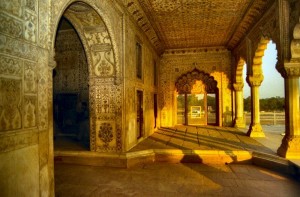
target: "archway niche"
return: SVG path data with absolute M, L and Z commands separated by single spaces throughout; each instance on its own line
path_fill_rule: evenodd
M 118 100 L 121 100 L 119 88 L 115 88 L 116 70 L 115 55 L 111 37 L 103 20 L 94 8 L 87 4 L 82 2 L 75 2 L 67 7 L 62 15 L 57 30 L 55 41 L 55 58 L 57 65 L 53 72 L 53 78 L 54 90 L 53 94 L 54 104 L 54 130 L 59 127 L 55 135 L 55 142 L 61 133 L 69 139 L 55 144 L 59 144 L 63 150 L 88 150 L 104 152 L 121 150 L 121 130 L 116 131 L 119 127 L 116 122 L 120 122 L 121 117 L 115 115 L 115 109 L 120 109 Z M 110 103 L 113 96 L 118 98 L 114 103 Z
M 218 119 L 219 115 L 219 108 L 218 104 L 219 96 L 219 92 L 217 86 L 217 81 L 213 77 L 206 73 L 195 68 L 195 69 L 187 73 L 180 76 L 177 80 L 175 84 L 177 92 L 176 106 L 177 116 L 177 124 L 192 125 L 218 125 L 219 121 Z

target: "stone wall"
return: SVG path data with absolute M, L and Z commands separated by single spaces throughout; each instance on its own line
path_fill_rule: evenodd
M 124 123 L 125 127 L 125 151 L 132 147 L 138 143 L 137 136 L 137 92 L 138 90 L 143 92 L 143 111 L 144 115 L 143 126 L 143 139 L 153 133 L 155 124 L 154 115 L 154 94 L 157 93 L 157 88 L 154 84 L 154 68 L 156 63 L 157 69 L 159 66 L 159 61 L 158 56 L 147 39 L 129 18 L 127 18 L 126 23 L 125 30 L 126 34 L 125 43 L 125 63 L 124 67 L 125 77 L 125 94 L 124 107 L 125 119 Z M 142 79 L 137 78 L 136 73 L 136 44 L 138 41 L 142 47 Z M 157 125 L 159 124 L 157 121 Z M 158 68 L 157 73 L 158 75 Z
M 49 98 L 49 82 L 52 70 L 48 66 L 49 28 L 50 2 L 46 0 L 19 0 L 13 1 L 5 0 L 0 2 L 0 21 L 1 25 L 0 32 L 0 134 L 0 196 L 28 196 L 29 191 L 31 196 L 53 196 L 53 169 L 52 130 L 49 126 L 49 119 L 51 119 L 51 101 Z
M 232 118 L 226 118 L 225 114 L 231 114 L 228 116 L 232 116 L 232 91 L 230 86 L 231 80 L 231 53 L 227 50 L 223 48 L 206 48 L 208 49 L 170 50 L 166 51 L 163 56 L 161 61 L 159 89 L 159 107 L 161 111 L 161 126 L 174 126 L 176 123 L 175 117 L 176 113 L 175 99 L 176 93 L 175 82 L 180 76 L 195 69 L 195 68 L 208 74 L 213 77 L 217 82 L 217 86 L 219 90 L 219 121 L 220 119 L 219 125 L 228 126 L 232 126 Z

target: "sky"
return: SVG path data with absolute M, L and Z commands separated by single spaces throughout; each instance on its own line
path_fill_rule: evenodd
M 267 98 L 279 96 L 280 97 L 284 97 L 284 80 L 275 67 L 277 62 L 277 54 L 276 45 L 270 41 L 267 46 L 267 48 L 265 51 L 264 56 L 262 62 L 262 67 L 263 71 L 264 79 L 260 87 L 260 98 Z M 250 88 L 248 84 L 245 80 L 246 76 L 246 66 L 244 66 L 243 74 L 244 82 L 244 98 L 246 98 L 250 96 Z

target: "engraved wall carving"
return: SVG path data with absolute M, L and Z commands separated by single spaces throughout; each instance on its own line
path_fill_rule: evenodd
M 24 61 L 24 92 L 27 93 L 36 93 L 37 91 L 37 76 L 36 71 L 37 73 L 36 63 L 32 62 L 30 62 Z
M 39 124 L 38 122 L 39 129 L 43 130 L 48 128 L 48 112 L 49 114 L 48 109 L 50 104 L 48 99 L 50 96 L 48 93 L 49 82 L 48 57 L 48 51 L 46 50 L 40 50 L 38 54 L 39 59 L 37 63 L 39 72 L 38 77 L 38 108 L 39 106 L 38 110 Z
M 38 127 L 41 123 L 46 126 L 40 128 L 48 128 L 48 107 L 47 103 L 48 99 L 47 91 L 41 92 L 48 89 L 48 76 L 44 77 L 42 73 L 48 72 L 47 59 L 48 52 L 36 45 L 38 33 L 38 21 L 48 21 L 49 17 L 49 10 L 45 10 L 44 15 L 38 15 L 39 8 L 47 7 L 47 3 L 39 5 L 37 0 L 29 0 L 25 1 L 17 0 L 12 1 L 0 1 L 0 20 L 2 25 L 0 29 L 0 76 L 1 80 L 0 123 L 0 131 L 8 131 L 3 133 L 4 136 L 15 132 L 31 129 L 26 135 L 30 136 L 32 132 L 36 132 Z M 10 150 L 15 150 L 33 143 L 25 143 L 26 139 L 17 141 L 13 145 L 12 149 L 7 147 Z M 43 46 L 48 46 L 50 40 L 44 40 Z M 50 29 L 44 29 L 44 32 L 48 32 Z M 39 16 L 43 17 L 43 20 L 38 19 Z M 38 143 L 37 139 L 35 141 L 34 143 Z M 18 143 L 22 144 L 20 147 Z M 42 97 L 38 95 L 43 95 Z
M 21 60 L 8 57 L 4 56 L 5 55 L 0 55 L 0 73 L 3 75 L 7 75 L 11 76 L 22 77 L 23 73 L 23 69 L 22 62 Z
M 24 128 L 31 128 L 36 126 L 36 121 L 37 115 L 36 117 L 37 109 L 37 100 L 36 96 L 25 96 L 24 101 Z
M 0 78 L 1 101 L 0 122 L 0 131 L 11 130 L 20 129 L 22 126 L 21 103 L 21 99 L 22 81 L 20 80 L 10 79 Z
M 0 28 L 0 32 L 9 35 L 11 35 L 17 38 L 21 38 L 31 42 L 34 43 L 36 42 L 37 32 L 37 25 L 38 19 L 37 15 L 38 15 L 36 7 L 36 0 L 28 1 L 25 2 L 25 7 L 22 7 L 23 3 L 19 0 L 14 0 L 16 1 L 2 1 L 0 4 L 1 11 L 0 16 L 0 21 L 4 28 Z

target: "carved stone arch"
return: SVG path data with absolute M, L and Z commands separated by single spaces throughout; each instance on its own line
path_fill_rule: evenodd
M 116 42 L 115 36 L 113 33 L 112 26 L 108 16 L 110 15 L 106 14 L 105 9 L 98 5 L 99 3 L 96 6 L 94 1 L 88 0 L 80 0 L 82 1 L 74 0 L 65 1 L 57 0 L 53 0 L 51 8 L 52 8 L 51 27 L 51 45 L 54 49 L 56 35 L 56 31 L 58 27 L 59 22 L 61 18 L 65 13 L 67 11 L 73 6 L 76 5 L 84 5 L 90 8 L 95 14 L 96 12 L 97 17 L 103 21 L 106 31 L 107 31 L 111 41 L 113 57 L 114 61 L 114 72 L 113 76 L 115 80 L 115 84 L 120 84 L 121 69 L 120 68 L 120 59 L 117 48 L 118 48 Z M 77 23 L 73 22 L 72 21 L 71 17 L 67 18 L 70 20 L 72 24 L 76 29 L 83 44 L 86 52 L 88 48 L 87 43 L 83 37 L 83 32 L 80 32 L 79 24 L 78 26 Z M 90 65 L 92 65 L 91 58 L 89 54 L 87 54 L 87 58 Z
M 255 48 L 255 50 L 254 55 L 252 61 L 252 65 L 250 69 L 250 72 L 252 76 L 262 76 L 263 78 L 262 67 L 262 59 L 264 55 L 264 53 L 270 40 L 268 37 L 264 37 L 262 36 L 258 42 L 257 45 L 253 45 L 258 47 Z
M 243 72 L 244 66 L 246 62 L 242 57 L 240 57 L 237 62 L 236 66 L 235 79 L 235 83 L 242 84 L 243 84 Z
M 213 77 L 206 73 L 195 68 L 195 69 L 180 76 L 176 81 L 175 86 L 179 94 L 186 94 L 191 93 L 193 86 L 196 82 L 197 80 L 201 80 L 204 83 L 206 92 L 209 93 L 216 93 L 218 89 L 217 86 L 217 82 Z

